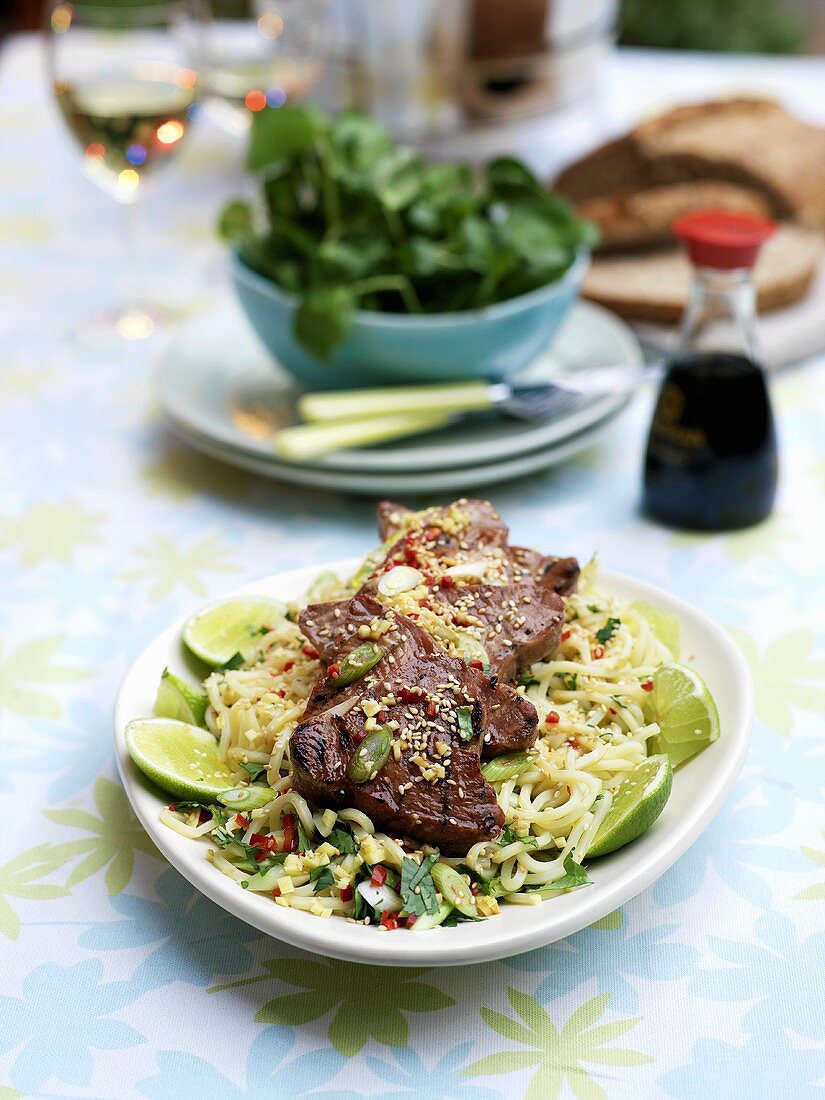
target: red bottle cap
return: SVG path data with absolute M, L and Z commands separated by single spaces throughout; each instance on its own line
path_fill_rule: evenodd
M 692 262 L 696 266 L 726 270 L 754 267 L 761 244 L 777 229 L 774 222 L 754 216 L 720 210 L 701 210 L 683 215 L 671 224 L 672 231 L 683 243 Z

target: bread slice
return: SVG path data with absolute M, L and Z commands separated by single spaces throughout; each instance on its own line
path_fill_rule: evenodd
M 679 107 L 640 124 L 629 136 L 641 158 L 650 162 L 655 177 L 662 182 L 682 182 L 689 179 L 726 179 L 763 195 L 774 217 L 791 220 L 813 228 L 825 228 L 825 130 L 808 124 L 792 116 L 778 103 L 763 99 L 738 98 L 700 103 Z
M 626 319 L 671 324 L 679 322 L 686 304 L 691 284 L 691 267 L 678 248 L 643 254 L 596 257 L 584 281 L 583 292 L 585 297 L 610 309 Z M 823 238 L 815 232 L 784 224 L 764 245 L 756 270 L 757 304 L 761 313 L 794 303 L 807 293 L 823 251 Z
M 698 180 L 693 182 L 651 187 L 632 193 L 622 193 L 584 200 L 578 204 L 579 214 L 597 223 L 601 232 L 601 252 L 622 249 L 643 249 L 660 247 L 673 242 L 669 227 L 674 219 L 693 210 L 706 209 L 723 209 L 765 217 L 770 213 L 768 201 L 756 191 L 720 180 Z

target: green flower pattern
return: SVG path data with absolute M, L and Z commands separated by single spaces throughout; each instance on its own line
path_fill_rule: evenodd
M 433 985 L 418 980 L 427 969 L 409 968 L 391 968 L 377 975 L 374 967 L 331 960 L 309 961 L 305 959 L 274 958 L 261 963 L 265 974 L 224 986 L 212 987 L 211 993 L 274 978 L 303 991 L 279 996 L 266 1002 L 255 1015 L 255 1022 L 298 1026 L 331 1014 L 327 1032 L 329 1040 L 336 1050 L 349 1057 L 357 1055 L 371 1038 L 379 1043 L 396 1047 L 406 1047 L 409 1036 L 409 1025 L 406 1014 L 432 1012 L 453 1005 L 455 1001 Z
M 549 1014 L 532 996 L 512 987 L 508 991 L 508 999 L 515 1013 L 513 1017 L 485 1008 L 480 1009 L 484 1022 L 499 1035 L 523 1047 L 491 1054 L 473 1063 L 465 1072 L 471 1076 L 486 1076 L 534 1070 L 529 1086 L 524 1094 L 525 1100 L 553 1100 L 560 1095 L 565 1082 L 579 1100 L 607 1100 L 608 1094 L 585 1064 L 625 1067 L 639 1066 L 654 1061 L 649 1055 L 635 1050 L 607 1045 L 632 1029 L 639 1021 L 637 1017 L 601 1023 L 609 997 L 605 995 L 592 998 L 580 1006 L 558 1029 Z

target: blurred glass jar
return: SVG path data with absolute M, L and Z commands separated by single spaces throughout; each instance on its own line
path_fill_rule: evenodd
M 207 112 L 224 130 L 240 135 L 248 131 L 252 113 L 268 106 L 279 106 L 289 100 L 305 98 L 315 87 L 324 73 L 332 26 L 327 0 L 208 0 L 212 16 L 208 31 L 201 40 L 201 55 L 197 59 Z
M 501 150 L 503 134 L 511 148 L 554 115 L 593 99 L 615 35 L 619 0 L 415 0 L 329 0 L 329 22 L 334 44 L 325 75 L 314 95 L 330 111 L 354 106 L 381 120 L 398 139 L 416 144 L 430 155 L 479 159 Z

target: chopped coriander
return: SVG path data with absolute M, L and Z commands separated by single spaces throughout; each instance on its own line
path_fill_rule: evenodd
M 403 857 L 400 891 L 405 911 L 410 914 L 434 913 L 438 907 L 437 893 L 430 870 L 438 860 L 437 854 L 425 857 L 420 865 L 410 857 Z
M 265 765 L 257 763 L 250 763 L 246 762 L 241 764 L 242 768 L 247 771 L 250 777 L 250 781 L 255 781 L 266 769 Z
M 173 808 L 175 811 L 181 810 L 198 808 L 199 809 L 203 806 L 199 801 L 181 801 L 174 803 Z
M 588 610 L 593 613 L 597 614 L 601 612 L 601 610 L 598 606 L 594 605 L 588 605 Z
M 248 889 L 249 885 L 249 880 L 243 879 L 245 880 L 241 880 L 240 885 L 243 889 Z
M 564 685 L 567 690 L 574 691 L 577 689 L 577 684 L 578 672 L 564 678 Z
M 298 853 L 304 853 L 312 850 L 313 846 L 306 834 L 300 822 L 300 820 L 296 815 L 298 842 Z
M 358 850 L 358 846 L 351 834 L 345 828 L 337 827 L 327 836 L 327 841 L 338 850 L 341 854 L 355 854 Z
M 518 835 L 514 830 L 512 826 L 508 825 L 504 829 L 497 842 L 503 847 L 516 842 L 521 843 L 529 847 L 535 847 L 537 844 L 537 838 L 529 834 L 523 837 Z
M 441 927 L 453 927 L 461 923 L 468 922 L 476 922 L 483 919 L 482 917 L 471 917 L 461 913 L 458 909 L 453 909 L 441 923 Z
M 604 644 L 608 642 L 613 636 L 621 623 L 620 618 L 609 617 L 604 627 L 597 631 L 595 636 L 600 643 Z
M 467 741 L 471 741 L 474 735 L 472 712 L 472 708 L 468 707 L 459 707 L 456 712 L 458 721 L 459 731 L 462 740 Z
M 565 858 L 563 866 L 565 870 L 564 876 L 550 883 L 539 884 L 530 886 L 524 885 L 522 890 L 539 892 L 552 891 L 558 891 L 577 888 L 591 883 L 586 868 L 574 860 L 573 852 Z
M 333 885 L 334 879 L 329 865 L 313 868 L 310 872 L 310 881 L 314 882 L 316 895 L 322 890 Z

